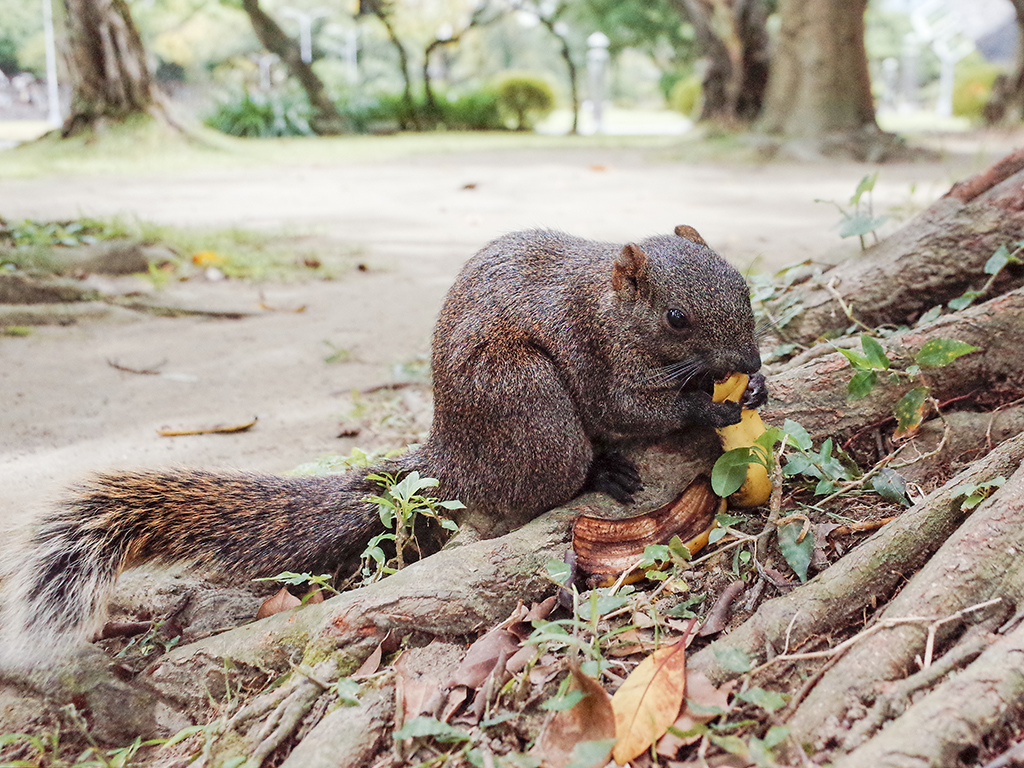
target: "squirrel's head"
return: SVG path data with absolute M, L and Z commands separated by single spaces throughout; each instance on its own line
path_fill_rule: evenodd
M 626 245 L 613 263 L 611 283 L 615 298 L 622 310 L 621 316 L 630 327 L 630 336 L 662 366 L 686 363 L 696 376 L 691 377 L 695 385 L 706 387 L 734 372 L 754 373 L 762 366 L 754 332 L 754 320 L 749 298 L 749 289 L 741 274 L 711 249 L 691 226 L 678 226 L 674 235 L 652 237 L 635 244 Z

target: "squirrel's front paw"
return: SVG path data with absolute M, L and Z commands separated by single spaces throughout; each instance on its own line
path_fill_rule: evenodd
M 603 492 L 622 504 L 627 504 L 633 502 L 633 494 L 642 489 L 640 476 L 634 463 L 617 451 L 598 454 L 593 461 L 585 485 L 585 490 Z
M 765 375 L 758 373 L 749 375 L 748 383 L 741 399 L 741 404 L 743 408 L 751 410 L 757 409 L 767 402 L 769 394 L 766 382 Z
M 739 403 L 729 401 L 718 403 L 712 402 L 709 396 L 705 402 L 701 402 L 695 411 L 693 420 L 695 424 L 711 427 L 717 429 L 739 423 L 741 419 L 741 407 Z

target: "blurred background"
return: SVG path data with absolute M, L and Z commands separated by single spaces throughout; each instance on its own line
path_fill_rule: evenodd
M 0 0 L 0 139 L 9 143 L 32 138 L 84 111 L 93 114 L 145 106 L 142 60 L 176 118 L 242 137 L 436 130 L 533 130 L 545 133 L 678 134 L 708 120 L 732 126 L 757 124 L 768 133 L 791 133 L 807 120 L 793 100 L 804 90 L 817 93 L 818 109 L 849 110 L 860 127 L 874 119 L 887 130 L 964 130 L 974 125 L 1019 124 L 1024 97 L 1020 47 L 1024 2 L 1007 0 L 864 0 L 816 3 L 778 0 L 209 0 Z M 849 57 L 864 57 L 871 105 L 853 80 L 861 67 Z M 121 66 L 108 70 L 87 63 L 90 58 L 117 57 Z M 788 94 L 774 93 L 768 82 L 787 83 Z M 832 68 L 848 70 L 845 78 L 828 77 Z

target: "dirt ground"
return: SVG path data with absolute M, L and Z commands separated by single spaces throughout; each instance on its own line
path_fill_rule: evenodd
M 326 453 L 346 453 L 367 439 L 338 438 L 338 424 L 351 407 L 350 392 L 394 380 L 394 366 L 427 354 L 433 318 L 460 264 L 491 238 L 513 229 L 548 227 L 620 243 L 689 223 L 738 267 L 760 269 L 857 250 L 837 237 L 837 210 L 815 199 L 845 201 L 871 167 L 850 163 L 772 163 L 754 166 L 721 161 L 690 164 L 668 158 L 660 150 L 582 148 L 429 154 L 388 160 L 309 163 L 300 166 L 105 175 L 0 179 L 0 216 L 9 220 L 124 215 L 166 224 L 232 226 L 310 232 L 353 249 L 370 269 L 332 281 L 257 285 L 240 281 L 176 283 L 163 289 L 170 300 L 253 311 L 246 319 L 171 318 L 123 312 L 66 326 L 39 327 L 26 337 L 0 337 L 0 528 L 17 527 L 55 501 L 66 487 L 93 470 L 180 465 L 284 471 Z M 876 211 L 906 216 L 929 204 L 956 180 L 977 171 L 1009 149 L 1018 137 L 985 135 L 945 140 L 940 161 L 883 166 L 874 197 Z M 234 434 L 163 438 L 155 429 L 244 422 L 256 415 L 260 421 L 251 431 Z M 163 363 L 158 376 L 117 371 L 108 361 L 139 369 Z M 333 345 L 351 351 L 348 362 L 327 363 Z M 263 303 L 282 310 L 305 305 L 302 313 L 261 309 Z

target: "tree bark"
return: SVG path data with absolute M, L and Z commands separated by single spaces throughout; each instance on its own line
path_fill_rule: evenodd
M 296 78 L 307 95 L 312 112 L 310 126 L 317 135 L 333 135 L 341 133 L 345 130 L 345 121 L 329 97 L 323 83 L 309 64 L 302 60 L 299 47 L 281 28 L 274 19 L 261 8 L 258 0 L 242 0 L 242 7 L 249 17 L 254 30 L 261 43 L 268 51 L 277 55 L 285 64 L 290 74 Z
M 991 96 L 983 111 L 987 123 L 1010 127 L 1018 125 L 1024 118 L 1024 0 L 1011 0 L 1015 8 L 1018 38 L 1016 61 L 1012 72 L 1008 75 L 999 75 L 993 85 Z
M 385 0 L 360 0 L 360 12 L 368 12 L 375 16 L 385 28 L 386 32 L 399 60 L 399 69 L 403 84 L 402 98 L 404 107 L 405 115 L 401 121 L 401 128 L 406 129 L 417 129 L 421 127 L 413 93 L 412 78 L 410 72 L 408 54 L 390 19 L 390 9 L 386 7 Z
M 65 0 L 68 41 L 66 57 L 73 92 L 70 113 L 61 130 L 62 136 L 68 137 L 109 122 L 120 122 L 136 115 L 147 115 L 167 124 L 173 125 L 162 104 L 161 98 L 148 70 L 145 51 L 125 0 Z
M 679 11 L 693 26 L 699 49 L 707 65 L 702 81 L 701 121 L 718 121 L 728 124 L 753 121 L 760 114 L 768 78 L 769 62 L 767 24 L 767 9 L 763 0 L 673 0 Z
M 1017 150 L 981 174 L 956 184 L 946 195 L 860 257 L 847 260 L 817 276 L 780 293 L 764 305 L 771 316 L 778 318 L 789 306 L 801 308 L 778 334 L 786 341 L 808 345 L 821 336 L 838 332 L 852 324 L 840 305 L 839 298 L 852 310 L 853 317 L 869 326 L 910 324 L 927 310 L 961 295 L 966 289 L 980 289 L 986 281 L 983 266 L 999 246 L 1024 240 L 1024 150 Z M 1024 285 L 1024 270 L 1008 267 L 989 291 L 996 293 Z
M 823 154 L 850 154 L 861 159 L 880 160 L 891 150 L 892 137 L 881 132 L 876 122 L 864 41 L 864 16 L 867 0 L 781 0 L 779 4 L 780 27 L 760 128 L 766 133 Z
M 574 135 L 578 134 L 579 114 L 580 109 L 578 69 L 573 59 L 571 50 L 567 38 L 558 32 L 556 25 L 558 13 L 547 17 L 538 11 L 538 17 L 541 23 L 559 42 L 561 56 L 566 65 L 570 89 L 570 96 L 572 108 L 572 122 L 570 134 Z M 559 12 L 565 8 L 564 4 L 559 7 Z

